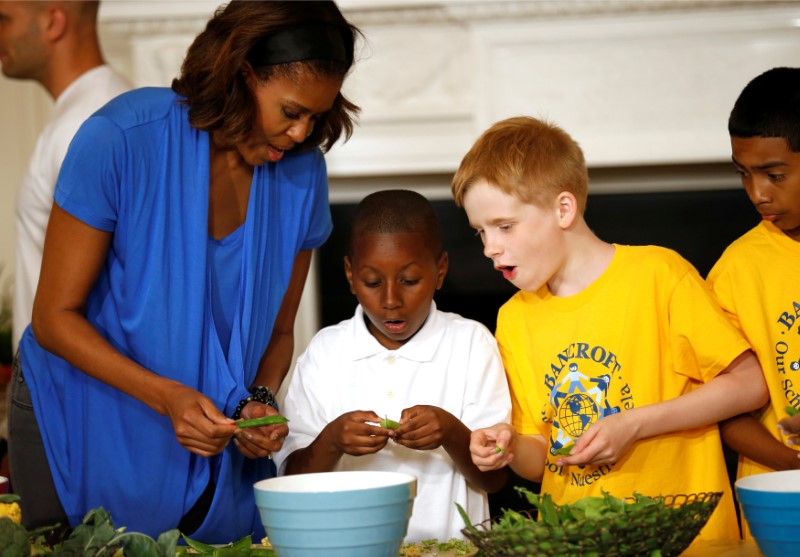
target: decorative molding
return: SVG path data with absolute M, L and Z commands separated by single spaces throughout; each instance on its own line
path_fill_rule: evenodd
M 470 23 L 492 21 L 516 21 L 522 18 L 576 17 L 636 13 L 664 13 L 680 11 L 709 11 L 714 12 L 746 9 L 770 9 L 796 6 L 796 0 L 507 0 L 476 0 L 384 2 L 355 0 L 350 2 L 339 2 L 343 10 L 356 25 L 439 24 Z
M 344 93 L 362 108 L 359 126 L 349 142 L 335 145 L 327 157 L 331 176 L 401 175 L 452 172 L 476 136 L 494 121 L 517 113 L 549 117 L 567 129 L 584 147 L 590 166 L 610 166 L 699 163 L 726 160 L 728 147 L 723 125 L 731 103 L 746 81 L 772 65 L 797 65 L 796 54 L 800 49 L 800 2 L 781 0 L 478 0 L 444 1 L 340 0 L 340 6 L 365 34 L 357 65 L 345 83 Z M 153 14 L 156 3 L 125 1 L 103 3 L 101 34 L 112 64 L 124 69 L 136 86 L 169 85 L 178 72 L 187 47 L 217 5 L 209 2 L 158 2 L 159 14 Z

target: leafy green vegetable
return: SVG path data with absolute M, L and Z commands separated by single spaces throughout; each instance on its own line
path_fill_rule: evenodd
M 30 543 L 26 529 L 22 526 L 16 523 L 6 516 L 0 519 L 0 557 L 27 557 L 31 555 L 31 548 Z
M 157 541 L 145 534 L 132 532 L 125 532 L 125 528 L 115 528 L 108 512 L 101 508 L 88 511 L 81 524 L 74 528 L 63 541 L 55 544 L 49 544 L 43 535 L 59 526 L 43 528 L 27 534 L 30 549 L 37 555 L 48 555 L 52 557 L 114 557 L 121 555 L 128 557 L 175 557 L 179 532 L 175 529 L 162 533 Z
M 258 547 L 253 547 L 251 535 L 248 535 L 236 541 L 223 546 L 211 546 L 191 539 L 184 535 L 183 538 L 187 545 L 186 548 L 182 546 L 178 548 L 178 556 L 194 556 L 196 555 L 210 557 L 278 557 L 273 549 Z

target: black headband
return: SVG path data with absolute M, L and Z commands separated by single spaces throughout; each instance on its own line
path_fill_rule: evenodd
M 319 59 L 338 61 L 348 65 L 352 62 L 344 43 L 341 28 L 323 23 L 309 23 L 282 30 L 267 36 L 249 53 L 248 60 L 253 67 L 286 63 L 304 60 Z

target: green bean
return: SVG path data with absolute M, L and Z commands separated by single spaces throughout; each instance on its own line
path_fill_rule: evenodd
M 569 443 L 569 444 L 562 447 L 558 449 L 555 453 L 557 455 L 569 456 L 571 452 L 575 445 L 575 443 Z
M 284 423 L 289 421 L 287 418 L 281 415 L 270 415 L 257 418 L 241 420 L 236 422 L 236 426 L 240 428 L 260 427 L 263 426 Z
M 379 426 L 386 429 L 390 429 L 394 430 L 398 428 L 401 424 L 399 422 L 385 418 L 379 422 Z
M 797 409 L 792 406 L 785 406 L 785 411 L 789 416 L 793 416 L 797 415 L 800 410 Z

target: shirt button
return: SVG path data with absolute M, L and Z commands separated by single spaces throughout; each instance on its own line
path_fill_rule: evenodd
M 395 393 L 392 389 L 388 390 L 386 394 L 388 398 L 394 398 L 395 394 Z
M 390 356 L 386 359 L 386 363 L 390 365 L 392 365 L 395 363 L 396 359 L 394 356 Z

